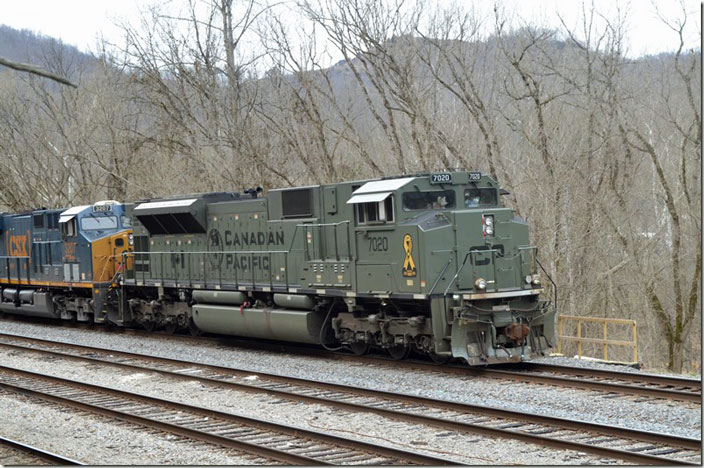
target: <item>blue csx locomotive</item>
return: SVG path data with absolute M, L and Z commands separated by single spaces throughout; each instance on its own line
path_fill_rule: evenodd
M 537 249 L 529 243 L 528 225 L 500 202 L 503 192 L 491 177 L 477 172 L 455 171 L 273 190 L 260 197 L 261 188 L 240 193 L 223 192 L 144 200 L 134 204 L 104 203 L 86 207 L 2 216 L 3 265 L 0 270 L 4 311 L 114 323 L 120 326 L 141 326 L 148 329 L 185 330 L 315 344 L 362 354 L 373 348 L 387 350 L 392 357 L 403 358 L 413 351 L 441 361 L 457 357 L 472 365 L 512 362 L 546 354 L 554 341 L 555 304 L 540 298 L 544 288 L 538 274 Z M 17 236 L 26 236 L 25 250 L 17 249 Z M 44 224 L 33 219 L 40 214 L 48 221 Z

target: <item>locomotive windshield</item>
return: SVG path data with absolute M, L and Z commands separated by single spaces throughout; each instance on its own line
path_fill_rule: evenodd
M 420 210 L 443 209 L 455 208 L 455 192 L 452 190 L 440 190 L 438 191 L 416 192 L 407 192 L 403 193 L 403 209 L 407 211 Z
M 116 229 L 118 225 L 117 217 L 113 216 L 101 216 L 99 217 L 85 217 L 81 219 L 81 229 L 85 231 L 97 230 L 101 230 Z
M 490 188 L 471 188 L 465 190 L 464 194 L 465 196 L 465 207 L 470 208 L 492 206 L 497 206 L 497 193 L 496 189 Z

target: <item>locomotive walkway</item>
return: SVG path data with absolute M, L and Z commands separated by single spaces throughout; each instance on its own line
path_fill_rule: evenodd
M 0 334 L 0 346 L 28 352 L 40 352 L 67 359 L 75 359 L 143 371 L 147 370 L 182 379 L 196 380 L 203 384 L 227 387 L 235 390 L 268 394 L 276 398 L 317 403 L 357 412 L 371 412 L 388 418 L 460 432 L 479 434 L 490 437 L 508 438 L 560 449 L 567 449 L 640 464 L 701 464 L 701 444 L 700 440 L 571 420 L 402 394 L 365 389 L 324 382 L 319 382 L 244 370 L 90 347 L 74 344 L 56 342 L 8 334 Z M 254 375 L 258 378 L 244 380 Z

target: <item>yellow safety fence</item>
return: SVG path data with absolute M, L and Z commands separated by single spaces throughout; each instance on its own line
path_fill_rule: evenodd
M 583 344 L 601 344 L 603 348 L 604 361 L 609 361 L 608 346 L 630 347 L 633 351 L 633 363 L 638 363 L 637 344 L 637 324 L 635 320 L 590 317 L 558 315 L 558 353 L 562 355 L 563 342 L 577 342 L 577 355 L 582 358 L 583 351 Z M 609 340 L 607 330 L 608 324 L 624 325 L 632 328 L 632 341 L 618 340 Z M 602 323 L 603 337 L 598 338 L 594 337 L 587 337 L 583 336 L 583 329 L 582 325 L 586 323 Z M 577 322 L 576 335 L 565 335 L 564 331 L 566 322 Z

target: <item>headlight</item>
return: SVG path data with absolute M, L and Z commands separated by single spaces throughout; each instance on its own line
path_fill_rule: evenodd
M 475 289 L 480 290 L 485 290 L 487 285 L 485 280 L 483 278 L 479 278 L 475 280 L 474 285 Z
M 484 216 L 482 222 L 483 226 L 483 232 L 484 236 L 493 236 L 494 233 L 493 216 L 489 215 L 488 216 Z
M 527 284 L 531 284 L 533 280 L 533 279 L 532 275 L 527 275 L 525 278 L 525 283 Z
M 133 234 L 129 234 L 128 237 L 128 243 L 130 246 L 134 245 L 134 236 Z
M 533 286 L 540 286 L 541 284 L 540 278 L 538 274 L 534 274 L 533 276 L 532 274 L 532 280 L 531 282 Z

